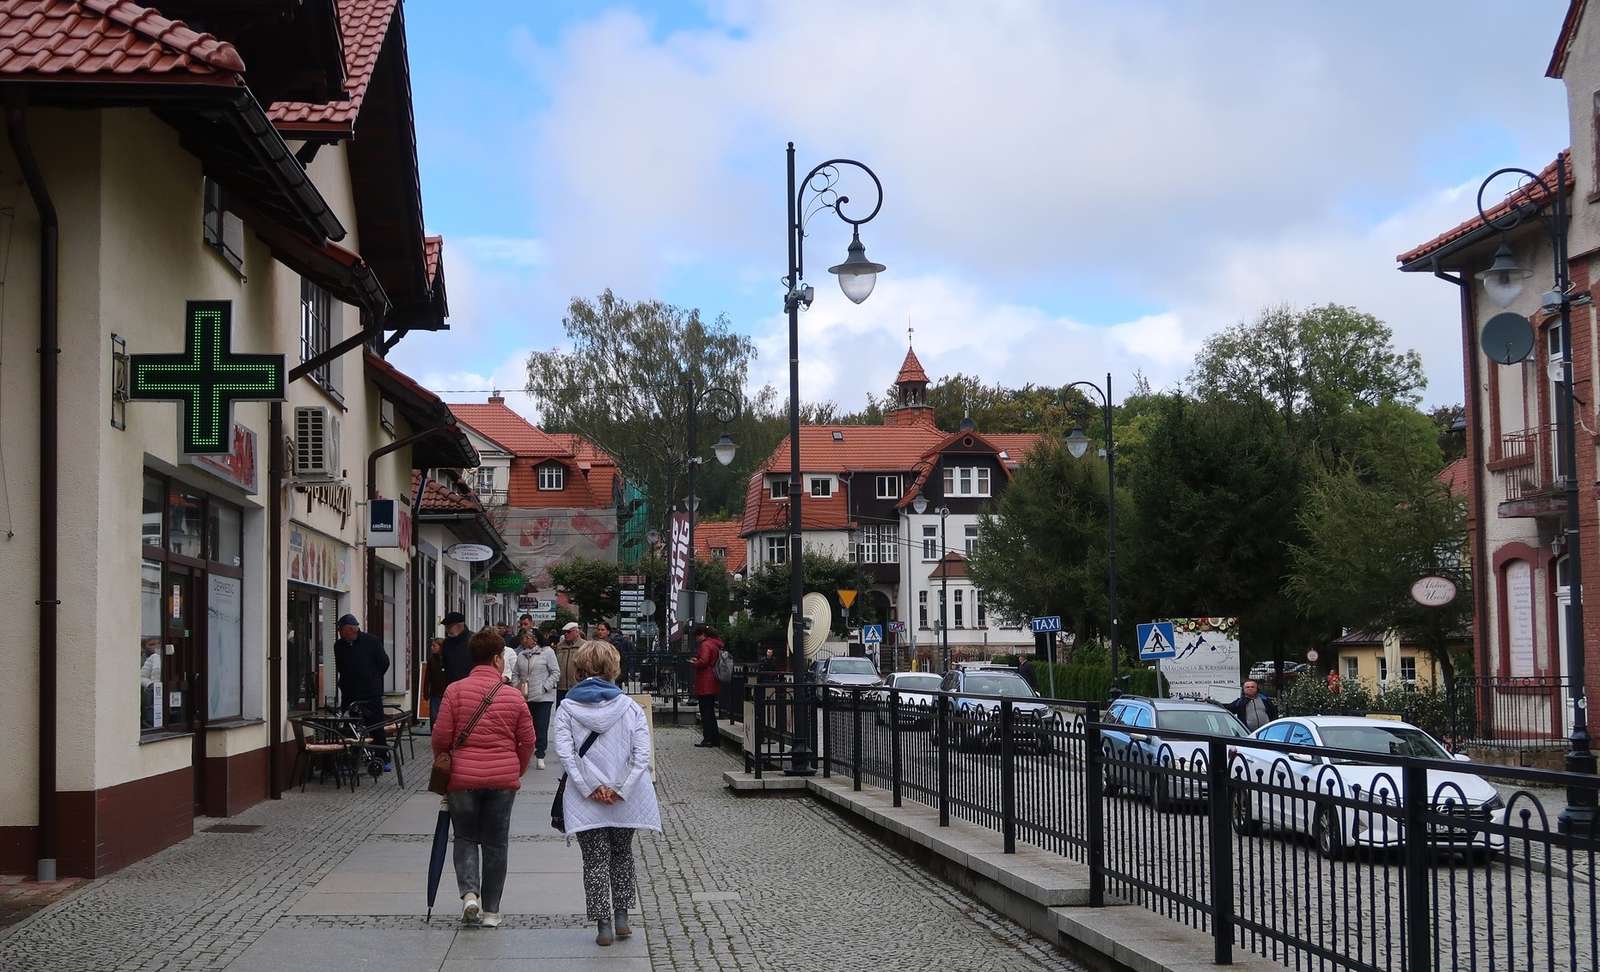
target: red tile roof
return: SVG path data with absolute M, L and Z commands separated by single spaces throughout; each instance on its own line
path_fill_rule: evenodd
M 895 385 L 907 382 L 929 382 L 928 377 L 913 350 L 909 348 L 895 381 Z
M 929 573 L 929 579 L 956 578 L 963 578 L 968 577 L 970 572 L 968 561 L 964 555 L 956 551 L 949 551 L 944 555 L 936 566 Z
M 443 240 L 441 235 L 433 235 L 424 237 L 425 247 L 425 257 L 429 287 L 433 287 L 441 266 Z
M 53 78 L 114 77 L 122 81 L 143 78 L 198 80 L 234 84 L 246 67 L 233 45 L 127 0 L 0 0 L 0 76 Z
M 1530 200 L 1541 206 L 1550 201 L 1556 181 L 1557 161 L 1565 161 L 1565 189 L 1570 192 L 1574 184 L 1574 180 L 1569 149 L 1560 152 L 1558 158 L 1544 168 L 1539 175 L 1539 182 L 1531 184 L 1526 192 L 1518 191 L 1507 196 L 1503 201 L 1486 211 L 1485 215 L 1492 221 L 1511 211 L 1513 206 L 1522 204 Z M 1410 263 L 1466 236 L 1484 226 L 1485 220 L 1481 217 L 1474 217 L 1450 229 L 1431 240 L 1399 255 L 1396 260 L 1402 264 Z
M 969 436 L 974 440 L 974 447 L 992 448 L 997 457 L 1003 451 L 1008 457 L 1000 463 L 1008 479 L 1034 445 L 1044 437 L 1035 433 L 998 434 L 991 436 L 959 430 L 947 435 L 923 454 L 914 468 L 915 478 L 910 487 L 906 489 L 896 507 L 902 509 L 910 506 L 921 492 L 937 463 L 940 455 Z
M 1452 496 L 1466 498 L 1471 470 L 1465 457 L 1461 457 L 1448 464 L 1437 476 L 1438 480 L 1444 485 Z
M 420 513 L 439 512 L 445 513 L 460 512 L 482 512 L 482 507 L 476 497 L 456 491 L 435 478 L 430 478 L 426 483 L 419 509 Z M 413 471 L 411 483 L 411 493 L 415 495 L 421 476 L 420 471 Z
M 507 448 L 517 456 L 557 456 L 570 454 L 570 450 L 504 404 L 503 400 L 484 403 L 450 403 L 450 409 L 461 422 Z
M 725 550 L 724 566 L 731 573 L 738 573 L 744 569 L 747 558 L 746 542 L 740 536 L 742 524 L 738 521 L 728 520 L 724 521 L 696 521 L 695 526 L 695 553 L 697 558 L 709 561 L 713 559 L 712 548 L 721 548 Z
M 1586 0 L 1569 0 L 1569 5 L 1547 69 L 1546 76 L 1552 78 L 1561 78 L 1564 73 L 1571 46 L 1586 6 Z
M 343 100 L 317 104 L 302 102 L 278 102 L 270 106 L 269 115 L 278 127 L 292 130 L 304 127 L 332 127 L 352 129 L 363 103 L 399 0 L 337 0 L 340 34 L 345 57 L 347 97 Z

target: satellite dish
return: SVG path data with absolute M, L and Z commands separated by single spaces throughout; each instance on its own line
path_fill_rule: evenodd
M 1520 363 L 1531 354 L 1534 344 L 1534 331 L 1528 319 L 1522 315 L 1507 311 L 1495 315 L 1483 327 L 1480 338 L 1481 347 L 1487 357 L 1503 366 Z
M 802 611 L 807 624 L 805 639 L 805 657 L 809 660 L 814 660 L 818 652 L 830 633 L 832 617 L 831 604 L 825 596 L 816 592 L 806 593 L 802 603 Z M 793 646 L 793 624 L 786 626 L 786 644 L 792 652 Z

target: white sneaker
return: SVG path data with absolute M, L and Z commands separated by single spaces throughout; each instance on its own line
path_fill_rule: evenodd
M 464 923 L 473 924 L 478 923 L 482 914 L 480 901 L 477 893 L 469 893 L 463 896 L 464 907 L 463 908 L 462 919 Z
M 537 767 L 540 771 L 546 769 L 546 764 L 544 758 L 537 758 Z
M 501 918 L 500 913 L 482 912 L 481 917 L 481 923 L 482 927 L 489 928 L 499 927 L 501 924 Z

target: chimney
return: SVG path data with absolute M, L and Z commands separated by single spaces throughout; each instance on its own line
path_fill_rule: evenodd
M 488 399 L 488 404 L 505 404 L 505 399 L 500 390 L 496 389 L 491 392 L 491 393 Z

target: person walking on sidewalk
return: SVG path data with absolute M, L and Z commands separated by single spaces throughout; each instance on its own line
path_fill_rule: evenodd
M 535 748 L 533 719 L 519 694 L 506 686 L 502 676 L 504 638 L 492 628 L 485 628 L 470 638 L 469 647 L 474 665 L 467 678 L 451 683 L 444 693 L 440 716 L 430 739 L 434 756 L 451 751 L 450 781 L 446 798 L 454 834 L 454 868 L 463 905 L 463 923 L 494 927 L 500 924 L 499 908 L 506 877 L 509 837 L 509 820 L 514 799 Z M 482 706 L 484 711 L 458 746 L 457 739 Z
M 469 646 L 471 635 L 466 629 L 466 618 L 460 611 L 452 611 L 445 614 L 441 621 L 446 634 L 442 644 L 443 665 L 446 673 L 446 683 L 449 684 L 467 677 L 474 667 Z
M 555 653 L 552 649 L 539 643 L 537 634 L 531 627 L 522 629 L 520 637 L 521 641 L 514 670 L 513 684 L 520 687 L 534 721 L 536 737 L 536 753 L 537 769 L 546 769 L 545 761 L 550 717 L 561 672 Z
M 574 622 L 568 622 L 562 628 L 560 639 L 555 648 L 559 666 L 560 674 L 556 696 L 557 707 L 563 701 L 567 693 L 579 679 L 575 672 L 574 659 L 578 650 L 584 642 L 581 626 Z
M 556 751 L 568 777 L 562 805 L 567 832 L 577 837 L 581 851 L 587 915 L 597 926 L 596 944 L 606 947 L 632 934 L 627 911 L 634 906 L 636 891 L 632 844 L 635 829 L 662 830 L 651 770 L 651 742 L 646 713 L 615 684 L 620 672 L 620 655 L 611 643 L 590 641 L 577 651 L 574 663 L 580 679 L 556 711 L 552 727 Z
M 338 637 L 334 646 L 336 683 L 348 710 L 365 723 L 376 747 L 387 747 L 387 735 L 382 725 L 385 719 L 383 707 L 383 677 L 390 667 L 390 661 L 381 641 L 370 633 L 361 630 L 358 619 L 353 614 L 345 614 L 337 620 Z M 385 754 L 383 770 L 392 772 L 392 760 Z
M 698 699 L 702 734 L 702 740 L 694 745 L 703 748 L 721 746 L 716 724 L 716 708 L 719 689 L 716 673 L 717 662 L 725 647 L 716 630 L 707 624 L 698 628 L 692 635 L 699 638 L 699 647 L 691 663 L 694 670 L 694 693 Z

